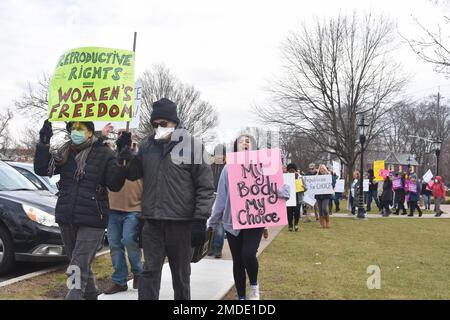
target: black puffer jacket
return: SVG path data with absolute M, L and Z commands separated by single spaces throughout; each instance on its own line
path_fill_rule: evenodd
M 146 219 L 187 221 L 192 220 L 205 220 L 209 217 L 214 198 L 214 191 L 213 176 L 211 166 L 203 161 L 204 148 L 201 142 L 193 138 L 185 131 L 187 140 L 182 142 L 174 141 L 163 143 L 155 140 L 153 136 L 149 137 L 145 143 L 141 146 L 138 153 L 130 163 L 127 178 L 132 181 L 142 178 L 144 183 L 142 199 L 142 218 Z M 183 157 L 184 162 L 178 162 L 177 159 L 172 159 L 172 153 Z M 198 152 L 194 153 L 194 146 Z M 182 149 L 183 145 L 187 149 Z
M 75 152 L 70 153 L 67 163 L 60 167 L 57 166 L 55 174 L 60 174 L 59 189 L 58 198 L 55 212 L 56 222 L 59 223 L 81 225 L 98 228 L 106 228 L 108 223 L 109 207 L 107 186 L 111 191 L 120 191 L 125 181 L 125 169 L 120 167 L 117 163 L 115 153 L 107 146 L 103 145 L 102 141 L 100 140 L 94 143 L 86 161 L 85 172 L 84 176 L 78 183 L 73 179 L 76 169 Z M 45 145 L 39 143 L 36 148 L 36 152 L 34 160 L 34 169 L 36 174 L 43 176 L 47 176 L 48 167 L 50 159 L 49 148 Z

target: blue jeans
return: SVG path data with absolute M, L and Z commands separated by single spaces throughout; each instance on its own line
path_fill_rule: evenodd
M 127 284 L 128 276 L 128 269 L 125 254 L 125 248 L 128 256 L 128 260 L 131 266 L 131 272 L 135 275 L 140 275 L 142 271 L 141 249 L 140 249 L 138 240 L 139 232 L 137 213 L 133 212 L 130 213 L 110 210 L 110 212 L 107 232 L 111 258 L 114 270 L 112 277 L 112 281 L 117 284 L 122 285 Z
M 379 200 L 377 194 L 377 190 L 372 190 L 367 193 L 367 211 L 371 211 L 371 208 L 372 200 L 374 200 L 379 210 L 381 210 L 381 206 L 379 202 Z
M 221 222 L 217 227 L 214 233 L 214 235 L 212 241 L 212 246 L 211 250 L 214 254 L 221 253 L 224 243 L 224 230 L 223 225 Z
M 424 200 L 424 205 L 426 210 L 430 210 L 431 206 L 431 195 L 424 194 L 423 196 Z

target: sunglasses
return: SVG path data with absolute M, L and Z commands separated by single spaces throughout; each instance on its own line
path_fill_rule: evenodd
M 168 124 L 168 122 L 166 121 L 162 121 L 160 122 L 153 122 L 152 125 L 154 129 L 158 128 L 159 126 L 163 128 L 166 128 Z

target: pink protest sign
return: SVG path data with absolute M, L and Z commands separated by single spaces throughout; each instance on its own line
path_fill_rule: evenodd
M 412 193 L 417 193 L 417 186 L 416 182 L 410 181 L 409 182 L 408 187 L 408 191 Z
M 227 163 L 233 228 L 237 230 L 240 229 L 246 229 L 285 225 L 287 224 L 286 199 L 279 198 L 278 192 L 283 186 L 283 175 L 281 163 L 281 154 L 279 149 L 266 149 L 264 150 L 227 153 Z
M 393 187 L 394 190 L 401 189 L 403 188 L 401 180 L 401 178 L 397 178 L 392 181 Z

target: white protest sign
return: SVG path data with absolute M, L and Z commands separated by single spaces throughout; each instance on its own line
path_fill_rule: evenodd
M 363 192 L 368 192 L 369 190 L 369 179 L 364 179 L 363 182 Z
M 135 95 L 134 106 L 133 110 L 132 119 L 129 125 L 129 129 L 136 129 L 139 127 L 141 107 L 142 91 L 142 85 L 140 82 L 136 82 L 135 85 Z M 126 123 L 125 121 L 123 122 L 112 122 L 112 124 L 114 128 L 114 130 L 126 129 Z M 100 131 L 108 122 L 102 121 L 95 121 L 94 123 L 96 131 Z
M 316 202 L 316 200 L 314 196 L 315 195 L 308 191 L 307 190 L 304 194 L 303 201 L 304 202 L 311 206 L 314 206 Z
M 296 196 L 295 174 L 296 173 L 285 173 L 284 175 L 283 173 L 284 184 L 289 185 L 290 189 L 290 197 L 286 204 L 287 207 L 294 207 L 297 205 Z
M 427 183 L 432 179 L 433 175 L 430 169 L 424 174 L 423 179 L 423 180 L 426 184 Z
M 333 162 L 333 172 L 337 175 L 338 179 L 340 179 L 341 173 L 341 167 L 340 162 L 334 161 Z
M 303 179 L 306 185 L 308 191 L 306 192 L 309 192 L 314 195 L 329 194 L 334 194 L 334 191 L 332 185 L 332 176 L 330 175 L 313 175 L 309 176 L 304 176 Z
M 345 181 L 344 179 L 340 179 L 336 181 L 336 183 L 334 191 L 337 193 L 343 193 L 345 190 Z

